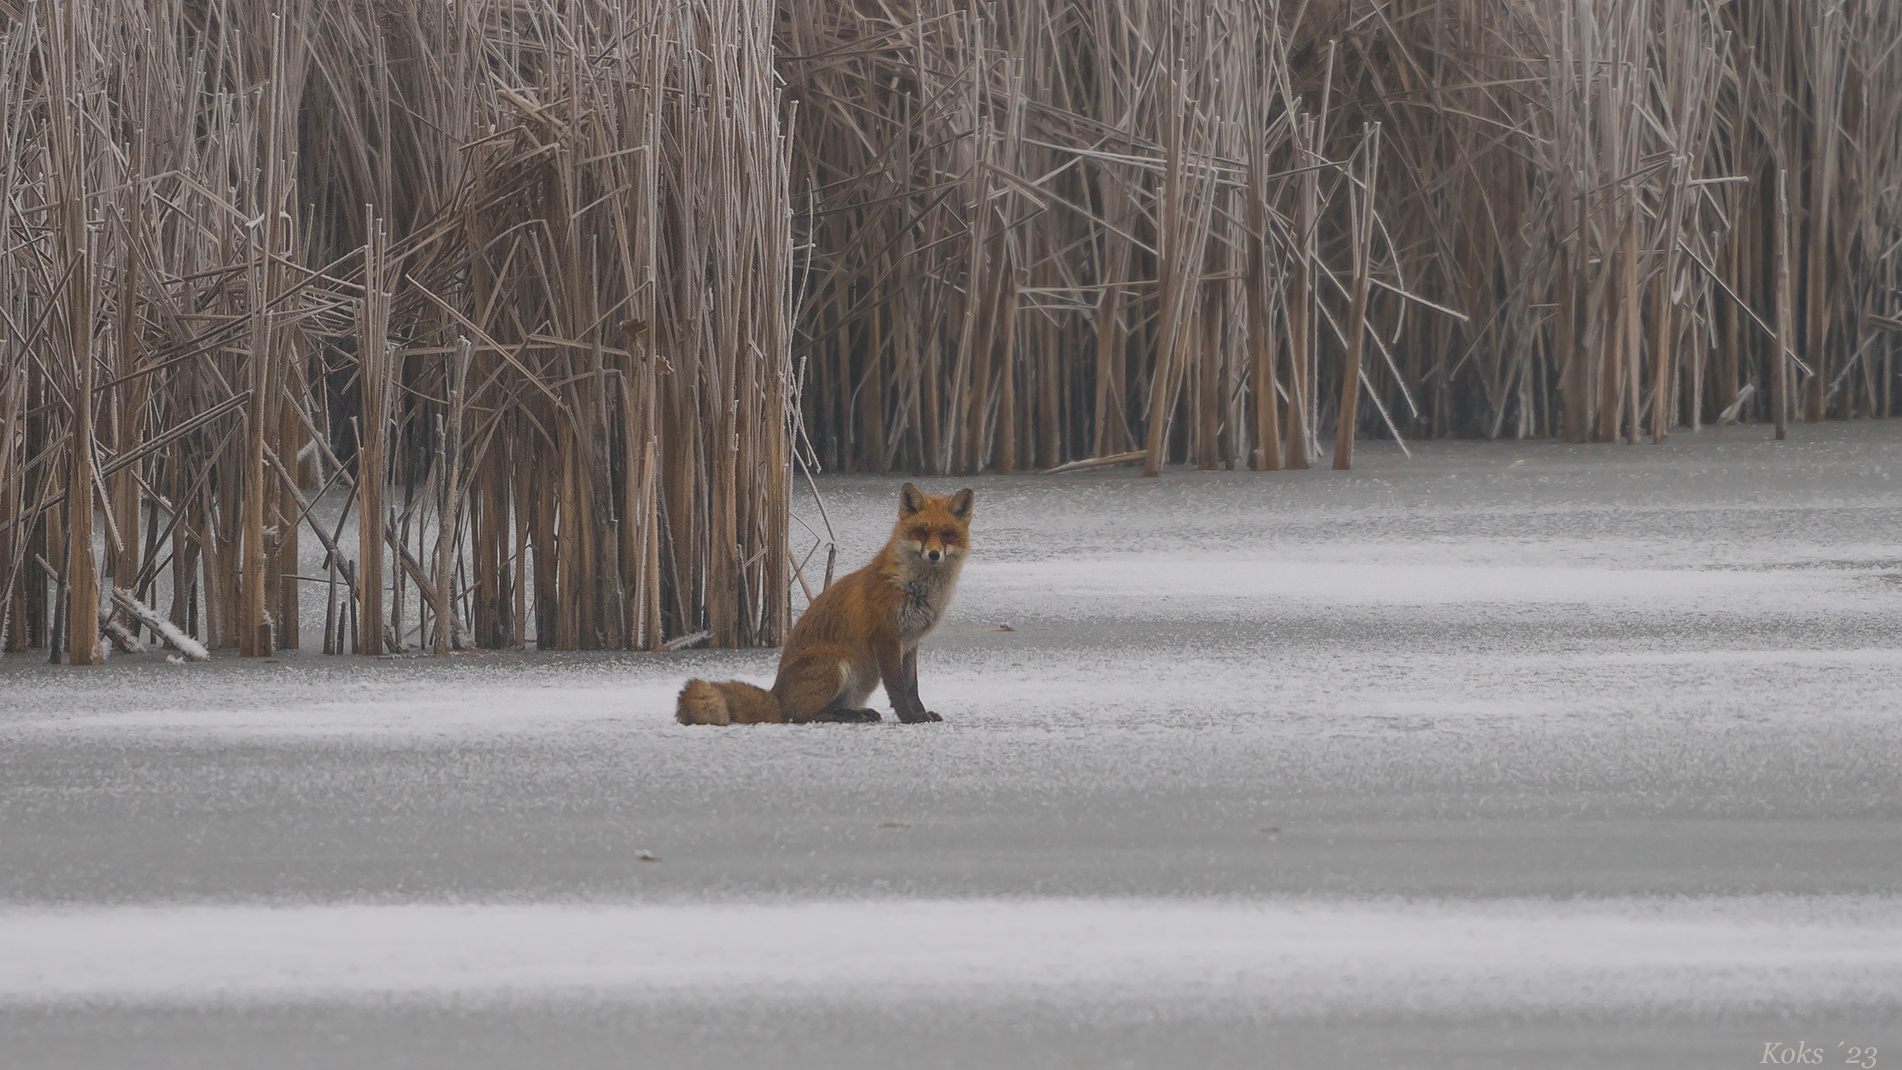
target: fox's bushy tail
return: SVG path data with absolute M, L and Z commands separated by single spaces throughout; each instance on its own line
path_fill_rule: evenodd
M 781 722 L 783 717 L 778 701 L 772 693 L 754 685 L 738 681 L 714 682 L 691 679 L 680 692 L 677 703 L 677 718 L 681 723 L 718 725 Z

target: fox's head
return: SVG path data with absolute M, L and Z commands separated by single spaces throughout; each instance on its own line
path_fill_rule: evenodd
M 968 487 L 948 496 L 927 495 L 915 485 L 908 483 L 901 489 L 899 518 L 894 530 L 894 544 L 900 553 L 916 557 L 927 565 L 959 565 L 969 550 L 969 531 L 974 501 L 974 492 Z

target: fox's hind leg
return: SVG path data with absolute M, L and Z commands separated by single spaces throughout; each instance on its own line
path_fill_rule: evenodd
M 868 723 L 882 720 L 879 712 L 859 707 L 866 697 L 852 667 L 849 648 L 841 644 L 829 644 L 808 650 L 791 663 L 783 663 L 773 690 L 788 723 L 819 722 Z
M 867 708 L 851 708 L 844 706 L 842 702 L 836 702 L 812 716 L 807 720 L 852 723 L 872 723 L 882 721 L 882 716 L 878 711 Z

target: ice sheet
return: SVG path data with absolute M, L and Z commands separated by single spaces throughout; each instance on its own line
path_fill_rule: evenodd
M 315 999 L 501 999 L 553 992 L 570 998 L 874 1005 L 928 996 L 950 1002 L 1230 1002 L 1260 1005 L 1283 1017 L 1340 1013 L 1658 1012 L 1887 1004 L 1902 990 L 1902 908 L 1891 899 L 1725 899 L 1445 902 L 1027 900 L 729 903 L 703 906 L 626 904 L 254 906 L 213 905 L 0 912 L 0 1002 L 276 1002 Z

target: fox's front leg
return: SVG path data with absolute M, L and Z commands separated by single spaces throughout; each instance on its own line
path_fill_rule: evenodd
M 882 682 L 899 721 L 907 723 L 942 719 L 926 710 L 917 695 L 915 653 L 908 655 L 903 652 L 897 639 L 875 643 L 875 653 Z
M 926 710 L 919 695 L 917 666 L 918 658 L 918 647 L 914 645 L 902 655 L 902 672 L 913 708 L 921 712 L 923 721 L 943 721 L 939 714 Z

